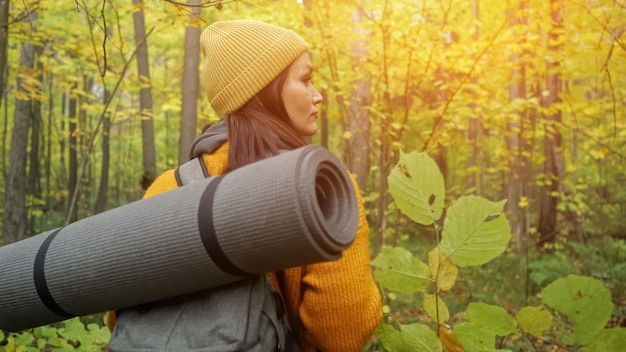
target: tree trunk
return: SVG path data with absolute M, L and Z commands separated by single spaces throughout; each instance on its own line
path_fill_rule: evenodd
M 4 209 L 2 227 L 2 237 L 4 244 L 14 243 L 25 238 L 26 234 L 26 226 L 28 222 L 26 204 L 27 156 L 30 122 L 32 118 L 33 106 L 33 101 L 28 95 L 28 91 L 22 87 L 22 79 L 18 77 L 17 90 L 21 94 L 16 97 L 14 118 L 12 132 L 8 174 L 5 182 Z M 35 56 L 35 45 L 28 43 L 22 44 L 20 59 L 20 68 L 28 74 L 34 66 Z
M 520 48 L 520 52 L 514 52 L 509 58 L 512 69 L 510 74 L 509 93 L 509 104 L 513 105 L 509 121 L 506 138 L 509 157 L 509 169 L 508 176 L 506 212 L 511 228 L 512 236 L 515 240 L 518 254 L 520 259 L 518 263 L 519 285 L 520 292 L 526 292 L 525 267 L 525 250 L 523 241 L 525 210 L 520 205 L 524 192 L 523 176 L 525 172 L 525 163 L 523 159 L 525 144 L 523 140 L 525 121 L 527 117 L 527 110 L 516 106 L 516 101 L 526 101 L 527 97 L 526 80 L 526 71 L 524 59 L 524 53 Z M 509 24 L 515 37 L 521 44 L 526 36 L 525 20 L 523 16 L 527 4 L 522 0 L 509 14 Z
M 376 224 L 374 235 L 372 242 L 374 255 L 382 249 L 385 240 L 384 236 L 386 231 L 387 225 L 388 191 L 388 186 L 387 177 L 391 162 L 391 124 L 393 120 L 393 106 L 391 98 L 388 62 L 388 58 L 389 52 L 387 48 L 389 44 L 391 36 L 387 25 L 381 26 L 382 32 L 383 68 L 383 81 L 384 85 L 383 100 L 386 106 L 387 111 L 383 113 L 380 119 L 381 140 L 379 153 L 378 168 L 379 177 L 378 184 L 379 199 L 378 197 Z M 384 17 L 388 14 L 384 13 L 382 22 L 384 23 Z
M 514 237 L 517 243 L 518 249 L 522 249 L 521 242 L 520 202 L 522 195 L 522 186 L 520 177 L 522 173 L 521 150 L 522 121 L 525 119 L 525 111 L 514 108 L 509 119 L 507 138 L 506 137 L 509 155 L 509 167 L 506 210 Z M 516 53 L 509 58 L 513 67 L 510 74 L 509 93 L 509 103 L 514 104 L 516 100 L 526 100 L 526 86 L 525 69 L 524 64 L 521 60 L 521 53 Z M 524 23 L 521 19 L 516 17 L 521 8 L 517 8 L 509 14 L 509 22 L 515 34 L 519 35 L 519 27 Z M 523 7 L 522 2 L 519 7 Z
M 479 160 L 480 150 L 479 140 L 480 126 L 480 121 L 479 116 L 472 116 L 469 121 L 468 132 L 469 156 L 468 154 L 465 194 L 480 194 L 481 189 L 478 188 L 477 176 L 480 174 Z M 479 0 L 473 0 L 472 5 L 472 12 L 475 23 L 478 23 L 480 19 L 479 4 Z M 474 26 L 474 41 L 478 44 L 480 37 L 480 27 L 476 24 Z M 477 115 L 477 104 L 473 101 L 470 105 L 470 109 Z M 478 85 L 478 78 L 475 76 L 471 78 L 472 86 L 477 87 Z M 478 98 L 476 93 L 472 91 L 472 95 Z
M 8 51 L 7 52 L 8 44 L 8 37 L 9 15 L 9 6 L 10 0 L 0 0 L 0 91 L 4 91 L 6 84 L 5 79 L 6 67 Z M 0 94 L 0 103 L 4 95 L 5 94 Z
M 143 5 L 143 0 L 132 0 L 136 10 L 133 15 L 134 28 L 135 32 L 135 41 L 137 53 L 137 61 L 140 84 L 140 111 L 142 139 L 143 174 L 141 180 L 142 189 L 146 190 L 156 178 L 156 156 L 154 140 L 153 111 L 151 91 L 151 83 L 149 67 L 149 62 Z
M 68 185 L 69 195 L 68 214 L 66 224 L 71 223 L 77 220 L 77 207 L 75 206 L 78 201 L 79 194 L 78 191 L 78 145 L 78 118 L 77 103 L 78 97 L 70 92 L 69 97 L 68 111 L 69 129 L 69 181 Z M 75 83 L 74 89 L 78 86 Z
M 356 175 L 357 183 L 361 189 L 366 189 L 370 166 L 369 149 L 370 127 L 371 123 L 369 113 L 366 108 L 371 104 L 371 82 L 369 77 L 360 77 L 353 83 L 354 87 L 351 92 L 349 121 L 350 127 L 350 137 L 347 142 L 348 146 L 347 165 L 348 169 Z M 352 50 L 353 72 L 364 72 L 360 64 L 368 55 L 367 42 L 366 38 L 368 32 L 358 27 L 362 21 L 360 8 L 353 11 L 353 21 L 354 31 L 360 39 L 353 45 Z
M 448 81 L 445 70 L 442 66 L 439 66 L 436 71 L 435 76 L 435 82 L 441 82 L 441 86 L 436 88 L 436 96 L 437 100 L 436 102 L 437 106 L 441 106 L 445 105 L 449 98 Z M 444 180 L 444 184 L 447 184 L 448 167 L 447 160 L 447 149 L 439 140 L 435 139 L 435 146 L 433 150 L 433 157 L 437 164 L 442 174 Z M 444 117 L 440 115 L 437 119 L 437 125 L 443 125 Z M 435 126 L 433 132 L 437 131 Z
M 182 81 L 182 104 L 179 147 L 179 165 L 189 160 L 189 148 L 196 137 L 197 131 L 197 108 L 199 92 L 199 78 L 198 67 L 200 59 L 200 49 L 198 44 L 200 38 L 201 10 L 200 6 L 201 0 L 188 0 L 188 4 L 191 9 L 185 35 L 185 52 Z
M 31 143 L 29 159 L 29 164 L 28 177 L 26 191 L 27 195 L 32 197 L 31 198 L 30 204 L 26 204 L 28 211 L 32 212 L 36 206 L 33 200 L 41 199 L 41 193 L 40 180 L 41 176 L 40 167 L 40 143 L 42 119 L 41 112 L 41 104 L 39 100 L 33 98 L 31 108 Z M 34 233 L 34 220 L 32 216 L 28 216 L 29 220 L 26 232 L 28 234 Z M 35 49 L 35 57 L 39 56 L 39 50 Z M 42 68 L 37 68 L 40 73 Z
M 100 213 L 106 210 L 107 206 L 107 200 L 109 181 L 110 155 L 110 132 L 111 126 L 110 113 L 107 111 L 103 117 L 101 151 L 102 149 L 101 172 L 98 192 L 94 208 L 94 214 Z M 105 105 L 109 98 L 109 92 L 105 90 L 104 99 Z
M 328 97 L 324 87 L 320 93 L 323 98 L 323 102 L 320 109 L 320 145 L 325 148 L 328 148 L 328 105 L 327 101 Z
M 47 127 L 46 138 L 43 139 L 46 141 L 46 155 L 44 160 L 45 196 L 45 207 L 46 211 L 52 210 L 51 180 L 52 176 L 52 135 L 54 103 L 54 98 L 53 94 L 49 94 L 48 99 L 48 106 Z M 54 87 L 52 75 L 46 78 L 48 82 L 48 91 L 52 92 Z
M 562 29 L 563 25 L 562 10 L 562 0 L 550 0 L 550 14 L 552 22 L 552 27 L 549 32 L 548 43 L 546 88 L 548 92 L 544 105 L 548 112 L 544 115 L 545 126 L 544 149 L 545 156 L 544 169 L 545 185 L 542 190 L 538 229 L 539 235 L 538 246 L 555 242 L 557 231 L 557 213 L 559 187 L 561 182 L 559 168 L 565 169 L 558 163 L 562 163 L 561 151 L 561 135 L 560 131 L 561 117 L 561 109 L 559 105 L 561 101 L 562 82 L 561 81 L 559 55 L 562 48 Z

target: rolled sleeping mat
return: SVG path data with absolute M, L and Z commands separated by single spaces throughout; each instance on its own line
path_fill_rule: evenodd
M 338 259 L 354 240 L 359 222 L 357 198 L 350 178 L 335 156 L 322 147 L 309 145 L 243 167 L 226 174 L 205 179 L 146 199 L 140 200 L 0 248 L 0 330 L 16 331 L 52 323 L 72 317 L 133 306 L 214 287 L 236 281 L 248 275 L 275 271 L 313 263 Z

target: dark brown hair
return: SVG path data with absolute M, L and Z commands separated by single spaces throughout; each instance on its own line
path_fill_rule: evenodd
M 238 111 L 228 114 L 224 118 L 228 133 L 229 148 L 228 163 L 228 169 L 233 170 L 259 160 L 276 155 L 282 150 L 291 150 L 306 145 L 306 141 L 298 134 L 285 109 L 281 94 L 287 74 L 287 68 L 282 73 L 242 107 Z

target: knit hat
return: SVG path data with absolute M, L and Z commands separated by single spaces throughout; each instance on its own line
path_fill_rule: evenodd
M 308 50 L 308 46 L 304 40 L 294 32 L 290 30 L 255 20 L 232 20 L 215 22 L 205 29 L 201 35 L 200 42 L 205 59 L 202 72 L 203 89 L 213 109 L 221 116 L 239 109 L 274 79 L 296 59 Z

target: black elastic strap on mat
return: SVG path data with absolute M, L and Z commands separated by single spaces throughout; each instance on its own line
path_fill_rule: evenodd
M 35 258 L 33 276 L 34 274 L 34 283 L 38 294 L 43 304 L 52 312 L 60 316 L 69 318 L 74 316 L 64 310 L 56 303 L 49 290 L 45 275 L 44 267 L 46 254 L 52 241 L 62 228 L 59 228 L 49 235 L 42 243 L 37 253 Z
M 236 266 L 227 258 L 220 245 L 216 236 L 213 219 L 213 207 L 215 192 L 219 184 L 223 178 L 223 174 L 214 178 L 208 185 L 200 199 L 198 215 L 199 232 L 206 251 L 213 262 L 224 272 L 236 276 L 247 276 L 251 274 L 245 271 Z

